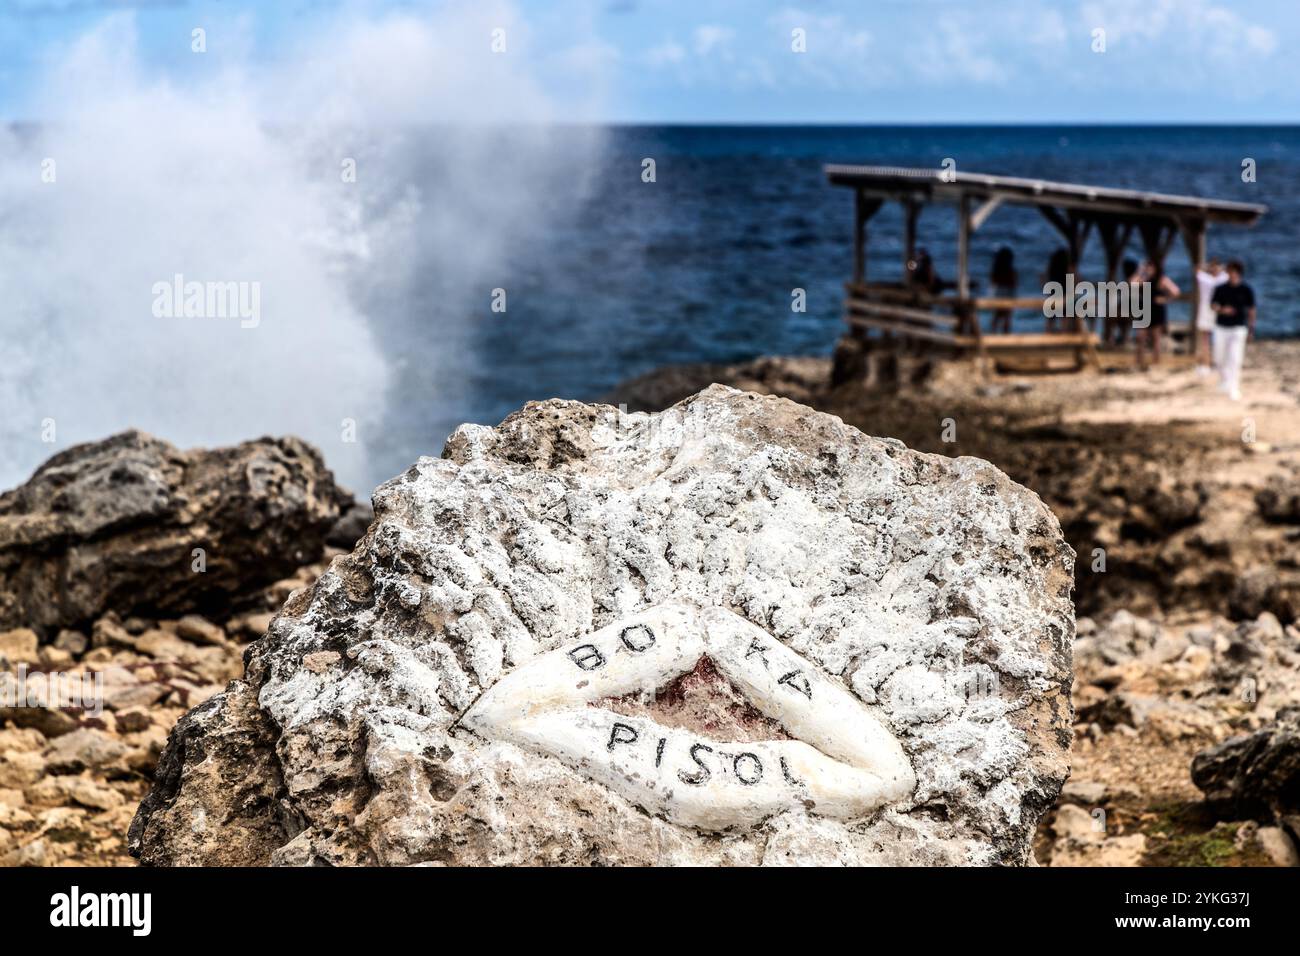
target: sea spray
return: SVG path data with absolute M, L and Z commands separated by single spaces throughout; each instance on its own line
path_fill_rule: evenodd
M 510 4 L 455 4 L 430 19 L 404 15 L 315 19 L 274 63 L 247 63 L 222 50 L 209 29 L 206 58 L 213 71 L 189 70 L 184 84 L 163 82 L 141 65 L 132 15 L 112 14 L 55 56 L 24 112 L 38 124 L 0 129 L 0 485 L 17 485 L 56 450 L 133 426 L 183 445 L 222 445 L 268 433 L 297 433 L 317 445 L 342 480 L 363 492 L 420 454 L 437 454 L 447 429 L 465 418 L 466 380 L 491 368 L 475 315 L 485 289 L 510 284 L 507 255 L 523 221 L 533 228 L 581 187 L 591 152 L 583 136 L 557 135 L 543 126 L 557 111 L 523 56 L 500 57 L 485 71 L 490 23 L 511 29 L 511 51 L 526 50 L 527 36 Z M 258 314 L 238 321 L 206 321 L 158 307 L 158 290 L 178 275 L 206 284 L 258 293 Z M 411 407 L 436 424 L 423 434 L 390 426 Z

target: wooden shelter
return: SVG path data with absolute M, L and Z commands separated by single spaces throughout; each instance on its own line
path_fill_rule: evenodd
M 993 335 L 981 332 L 980 313 L 1019 308 L 1043 309 L 1043 296 L 1004 298 L 974 295 L 970 271 L 970 238 L 1001 205 L 1033 206 L 1063 237 L 1073 272 L 1094 230 L 1105 248 L 1106 282 L 1115 282 L 1123 252 L 1136 232 L 1147 258 L 1161 266 L 1175 241 L 1181 237 L 1194 264 L 1204 261 L 1209 223 L 1252 226 L 1268 208 L 1261 205 L 940 169 L 873 166 L 829 165 L 825 170 L 831 184 L 854 190 L 853 277 L 846 287 L 846 322 L 861 334 L 874 329 L 887 336 L 985 354 L 1047 349 L 1072 349 L 1077 365 L 1094 357 L 1098 339 L 1081 318 L 1066 319 L 1067 331 Z M 957 209 L 957 276 L 950 295 L 901 282 L 867 281 L 867 223 L 887 200 L 901 203 L 904 218 L 903 269 L 915 257 L 917 223 L 922 208 L 930 203 L 952 203 Z M 1195 305 L 1195 289 L 1180 296 Z

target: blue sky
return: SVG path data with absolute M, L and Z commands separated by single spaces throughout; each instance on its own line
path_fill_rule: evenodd
M 507 23 L 507 53 L 556 105 L 553 117 L 576 121 L 657 122 L 1294 122 L 1300 114 L 1300 77 L 1295 52 L 1300 41 L 1300 7 L 1295 0 L 809 0 L 524 0 L 507 5 L 479 1 L 477 18 L 454 20 L 458 46 L 486 49 L 491 18 Z M 154 82 L 184 85 L 233 60 L 257 68 L 275 69 L 324 22 L 344 18 L 438 18 L 450 3 L 305 0 L 0 0 L 0 117 L 38 120 L 40 94 L 57 74 L 65 50 L 109 18 L 131 21 L 136 69 Z M 191 29 L 207 30 L 208 56 L 191 54 Z M 329 41 L 324 32 L 312 56 L 329 62 Z M 804 32 L 806 53 L 792 50 L 796 29 Z M 1097 30 L 1105 31 L 1105 52 L 1094 51 Z

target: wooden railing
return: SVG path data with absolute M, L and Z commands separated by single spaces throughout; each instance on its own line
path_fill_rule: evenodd
M 1085 328 L 1082 318 L 1063 318 L 1074 326 L 1072 331 L 985 335 L 977 318 L 978 313 L 1010 309 L 1043 309 L 1048 301 L 1041 297 L 976 297 L 964 300 L 956 296 L 930 294 L 923 290 L 890 284 L 850 282 L 846 284 L 847 297 L 844 303 L 846 321 L 853 327 L 878 330 L 890 334 L 946 346 L 959 350 L 1052 349 L 1076 349 L 1081 360 L 1094 359 L 1099 337 Z
M 1043 309 L 1049 300 L 1043 296 L 1021 296 L 1008 298 L 995 296 L 976 296 L 966 300 L 954 295 L 933 294 L 916 287 L 909 287 L 894 283 L 859 283 L 849 282 L 844 285 L 850 296 L 934 307 L 958 307 L 965 302 L 979 311 L 1007 309 Z M 1195 302 L 1196 294 L 1190 291 L 1186 291 L 1168 298 L 1170 303 Z M 1064 299 L 1057 299 L 1059 303 L 1064 304 Z

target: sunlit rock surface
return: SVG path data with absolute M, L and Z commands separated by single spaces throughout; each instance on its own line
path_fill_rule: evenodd
M 146 863 L 414 864 L 1025 864 L 1037 819 L 1055 800 L 1069 768 L 1073 556 L 1048 508 L 985 461 L 921 455 L 789 401 L 715 386 L 656 416 L 559 401 L 530 404 L 497 427 L 462 426 L 439 459 L 425 458 L 375 492 L 375 522 L 350 556 L 338 557 L 313 589 L 294 595 L 249 655 L 246 675 L 179 723 L 131 830 L 132 850 Z
M 127 431 L 104 440 L 75 446 L 50 457 L 25 484 L 0 495 L 0 628 L 29 627 L 52 639 L 59 629 L 83 626 L 107 612 L 179 616 L 189 612 L 226 609 L 232 598 L 250 594 L 320 557 L 327 535 L 352 497 L 337 487 L 317 450 L 297 438 L 265 438 L 225 448 L 182 450 L 139 431 Z

